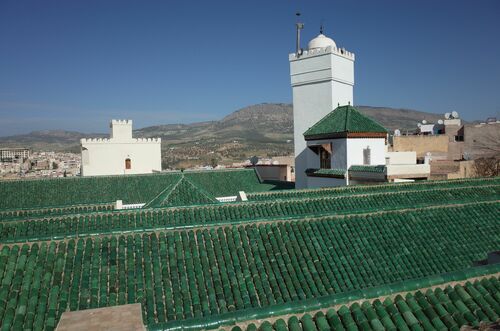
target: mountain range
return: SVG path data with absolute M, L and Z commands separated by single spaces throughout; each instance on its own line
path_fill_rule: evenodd
M 293 108 L 291 104 L 279 103 L 264 103 L 246 107 L 238 110 L 217 121 L 211 121 L 188 124 L 169 124 L 152 126 L 134 130 L 134 137 L 162 137 L 164 167 L 188 167 L 197 163 L 206 163 L 215 158 L 219 162 L 235 162 L 253 155 L 268 157 L 293 154 Z M 58 130 L 38 131 L 25 134 L 4 137 L 0 137 L 0 147 L 28 147 L 34 150 L 79 152 L 79 139 L 86 137 L 106 137 L 108 134 L 87 134 L 79 132 Z M 412 110 L 383 107 L 357 106 L 359 111 L 374 119 L 390 130 L 399 129 L 415 129 L 417 123 L 425 119 L 429 122 L 436 122 L 444 116 L 440 115 Z

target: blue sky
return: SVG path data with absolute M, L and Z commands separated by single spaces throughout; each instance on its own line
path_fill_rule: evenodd
M 291 102 L 288 56 L 294 49 L 295 11 L 300 10 L 305 24 L 303 45 L 318 33 L 322 20 L 327 33 L 337 44 L 356 54 L 354 104 L 409 108 L 438 113 L 455 110 L 468 120 L 500 115 L 500 0 L 465 1 L 436 0 L 324 1 L 104 1 L 100 0 L 60 1 L 0 1 L 0 136 L 47 129 L 62 129 L 89 132 L 106 132 L 110 118 L 132 118 L 136 128 L 155 124 L 184 123 L 216 119 L 247 105 L 264 102 Z

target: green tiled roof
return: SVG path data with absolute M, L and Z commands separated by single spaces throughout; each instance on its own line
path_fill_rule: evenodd
M 346 171 L 346 169 L 307 169 L 305 174 L 312 176 L 335 176 L 344 178 Z
M 255 169 L 229 169 L 225 170 L 192 171 L 178 172 L 180 171 L 137 175 L 125 175 L 39 179 L 29 179 L 0 181 L 0 210 L 7 210 L 24 208 L 29 209 L 81 205 L 110 204 L 118 200 L 122 200 L 124 204 L 143 203 L 150 201 L 162 193 L 166 192 L 184 177 L 194 185 L 212 198 L 237 195 L 239 191 L 256 192 L 281 189 L 283 185 L 273 182 L 261 182 L 256 173 Z
M 344 133 L 387 133 L 387 129 L 372 119 L 362 114 L 355 108 L 349 105 L 345 106 L 340 106 L 328 114 L 305 132 L 304 135 L 306 139 L 308 138 L 312 139 L 324 137 L 333 136 Z
M 380 173 L 384 173 L 385 167 L 384 165 L 354 165 L 349 168 L 349 171 L 358 172 L 365 172 Z
M 205 204 L 218 202 L 203 190 L 195 185 L 186 177 L 182 176 L 177 183 L 170 185 L 156 197 L 145 205 L 144 207 L 165 207 L 189 205 Z

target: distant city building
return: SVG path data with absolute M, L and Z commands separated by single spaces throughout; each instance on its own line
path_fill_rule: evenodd
M 255 169 L 260 179 L 264 181 L 278 181 L 293 182 L 295 181 L 294 166 L 294 157 L 273 157 L 272 159 L 266 160 L 261 160 L 254 165 L 247 164 L 246 167 L 256 168 Z
M 320 33 L 317 37 L 310 41 L 306 51 L 297 48 L 297 52 L 289 55 L 294 114 L 295 172 L 296 188 L 308 188 L 362 184 L 373 182 L 402 181 L 428 178 L 430 171 L 429 164 L 417 164 L 416 153 L 389 153 L 387 144 L 388 132 L 384 127 L 360 113 L 353 107 L 354 67 L 355 55 L 342 48 L 338 48 L 333 40 Z
M 129 174 L 140 174 L 151 173 L 155 171 L 161 171 L 161 138 L 132 138 L 132 120 L 112 120 L 110 124 L 110 139 L 97 138 L 91 139 L 81 139 L 81 149 L 82 161 L 81 172 L 82 176 L 114 175 Z
M 423 158 L 426 154 L 431 153 L 433 161 L 456 161 L 472 159 L 483 157 L 496 156 L 500 150 L 499 144 L 500 138 L 500 123 L 494 118 L 488 118 L 485 122 L 477 124 L 463 124 L 457 112 L 444 113 L 444 119 L 440 119 L 437 123 L 428 123 L 424 120 L 417 124 L 417 129 L 415 133 L 402 135 L 400 130 L 396 130 L 393 139 L 392 150 L 397 152 L 404 151 L 416 151 L 419 158 Z
M 4 148 L 0 149 L 0 162 L 5 162 L 22 161 L 30 157 L 30 150 L 26 148 Z

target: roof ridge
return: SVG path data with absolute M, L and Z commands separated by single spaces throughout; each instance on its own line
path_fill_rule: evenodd
M 152 199 L 143 206 L 143 207 L 147 208 L 150 207 L 156 207 L 151 205 L 156 204 L 158 199 L 165 200 L 161 198 L 164 197 L 162 196 L 168 192 L 167 196 L 167 198 L 179 183 L 182 180 L 183 176 L 180 176 L 176 183 L 174 185 L 174 183 L 169 185 L 158 194 Z
M 185 177 L 186 181 L 200 193 L 207 198 L 212 201 L 215 201 L 214 197 L 213 197 L 207 192 L 202 188 L 196 184 L 192 182 L 189 178 Z
M 306 132 L 308 131 L 319 125 L 328 118 L 330 114 L 334 112 L 336 110 L 333 110 L 330 112 L 317 122 L 315 124 L 308 128 L 304 134 L 308 133 Z
M 160 204 L 162 203 L 170 197 L 175 190 L 185 178 L 183 174 L 182 177 L 180 179 L 172 188 L 168 193 L 162 200 Z

